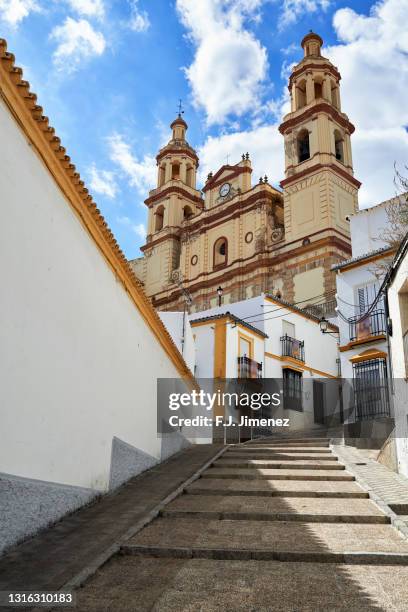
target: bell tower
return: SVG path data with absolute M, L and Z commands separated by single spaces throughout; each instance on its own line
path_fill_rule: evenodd
M 147 236 L 145 245 L 141 247 L 144 257 L 133 262 L 135 273 L 142 281 L 149 296 L 157 294 L 169 288 L 174 282 L 174 273 L 180 266 L 181 237 L 186 224 L 203 208 L 201 193 L 196 188 L 196 176 L 199 163 L 197 154 L 186 139 L 187 124 L 183 118 L 181 109 L 170 127 L 172 134 L 168 144 L 163 147 L 156 156 L 157 168 L 157 187 L 150 191 L 145 203 L 148 208 Z
M 346 217 L 356 210 L 358 190 L 361 183 L 354 178 L 350 136 L 355 128 L 341 109 L 340 82 L 341 77 L 336 67 L 326 58 L 321 55 L 323 41 L 319 35 L 311 32 L 300 42 L 305 56 L 292 70 L 288 85 L 291 101 L 291 112 L 284 117 L 279 129 L 284 138 L 285 154 L 285 178 L 281 183 L 284 193 L 285 240 L 295 248 L 300 244 L 324 243 L 331 246 L 325 257 L 329 254 L 332 262 L 342 260 L 350 256 L 349 226 Z M 314 283 L 316 292 L 329 292 L 332 283 L 330 274 L 326 269 L 323 273 L 324 284 Z M 308 292 L 297 287 L 290 297 L 294 299 Z

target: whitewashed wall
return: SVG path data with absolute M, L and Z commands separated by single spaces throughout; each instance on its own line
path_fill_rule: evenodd
M 32 511 L 34 500 L 41 496 L 42 507 L 40 515 L 28 517 L 21 508 L 10 507 L 9 518 L 15 516 L 17 522 L 8 525 L 9 539 L 3 540 L 6 546 L 60 516 L 54 508 L 58 505 L 60 515 L 83 503 L 95 494 L 117 486 L 127 478 L 154 464 L 168 453 L 156 433 L 156 377 L 179 377 L 178 372 L 80 222 L 46 169 L 20 131 L 4 104 L 0 101 L 0 192 L 1 212 L 0 235 L 0 273 L 2 278 L 0 357 L 1 384 L 0 389 L 0 469 L 9 499 L 19 490 L 19 478 L 30 479 L 31 494 L 20 501 Z M 52 492 L 47 515 L 47 490 Z
M 390 342 L 392 366 L 392 372 L 394 379 L 394 393 L 393 397 L 395 424 L 395 436 L 397 453 L 398 471 L 408 477 L 408 384 L 406 376 L 406 365 L 404 356 L 403 341 L 403 333 L 401 317 L 401 306 L 399 296 L 400 291 L 408 292 L 408 257 L 405 256 L 389 289 L 388 294 L 389 314 L 392 321 L 393 334 L 390 338 Z
M 166 327 L 179 351 L 180 351 L 191 372 L 194 374 L 196 362 L 196 351 L 192 329 L 187 314 L 185 316 L 183 312 L 167 312 L 163 311 L 158 313 L 162 321 Z M 184 346 L 183 343 L 183 335 L 184 337 Z

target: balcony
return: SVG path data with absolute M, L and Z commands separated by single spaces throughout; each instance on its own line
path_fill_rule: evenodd
M 370 313 L 367 317 L 360 321 L 361 315 L 356 316 L 348 319 L 349 325 L 349 333 L 350 341 L 368 339 L 371 337 L 386 334 L 386 319 L 384 310 L 377 310 Z
M 286 334 L 280 338 L 281 342 L 282 351 L 281 353 L 283 357 L 290 357 L 302 362 L 306 361 L 305 360 L 304 349 L 304 341 L 297 340 L 291 337 Z
M 238 357 L 238 379 L 258 379 L 262 378 L 262 363 L 259 363 L 245 355 Z

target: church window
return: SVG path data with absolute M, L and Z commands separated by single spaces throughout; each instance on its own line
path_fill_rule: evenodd
M 164 222 L 164 208 L 163 206 L 159 206 L 155 214 L 155 231 L 159 231 L 163 228 Z
M 183 218 L 184 220 L 188 219 L 193 216 L 193 212 L 190 206 L 186 205 L 183 209 Z
M 228 249 L 227 240 L 222 237 L 217 240 L 214 245 L 214 267 L 225 265 L 227 262 L 227 255 Z
M 336 129 L 334 133 L 335 145 L 335 151 L 336 159 L 341 162 L 344 163 L 344 144 L 343 139 L 340 132 Z
M 162 186 L 165 182 L 165 167 L 163 166 L 161 166 L 159 172 L 159 186 Z
M 304 161 L 310 158 L 310 149 L 309 134 L 308 130 L 304 129 L 299 132 L 297 137 L 298 159 L 299 163 Z
M 297 109 L 299 109 L 305 106 L 306 104 L 306 82 L 307 81 L 303 80 L 297 85 Z
M 338 100 L 338 91 L 336 86 L 332 86 L 331 91 L 331 99 L 333 106 L 335 106 L 337 108 L 339 107 Z
M 315 99 L 321 99 L 322 97 L 322 84 L 321 82 L 315 81 L 314 86 L 314 93 Z
M 193 187 L 193 170 L 192 166 L 188 166 L 187 168 L 186 177 L 186 184 L 191 187 Z
M 172 166 L 172 180 L 180 180 L 180 164 L 178 163 L 173 163 Z

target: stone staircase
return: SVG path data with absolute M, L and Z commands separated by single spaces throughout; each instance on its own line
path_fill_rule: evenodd
M 177 498 L 165 507 L 160 516 L 122 546 L 120 558 L 113 559 L 82 589 L 79 610 L 97 610 L 97 591 L 103 587 L 102 582 L 126 574 L 128 584 L 132 580 L 131 597 L 122 607 L 117 603 L 115 610 L 201 610 L 206 612 L 220 610 L 286 611 L 290 612 L 346 610 L 406 610 L 408 598 L 408 543 L 390 524 L 390 518 L 378 508 L 333 454 L 326 439 L 308 437 L 276 440 L 266 439 L 231 447 Z

